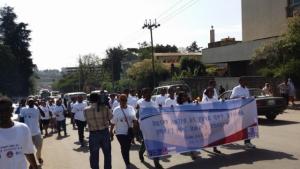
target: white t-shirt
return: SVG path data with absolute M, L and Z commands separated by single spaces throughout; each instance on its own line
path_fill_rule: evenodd
M 243 88 L 241 85 L 237 85 L 239 86 L 234 87 L 231 94 L 230 99 L 241 98 L 243 97 L 246 98 L 250 97 L 250 95 L 249 91 L 247 87 Z
M 71 102 L 70 105 L 71 113 L 75 114 L 73 113 L 75 113 L 73 108 L 76 103 L 77 102 L 73 103 L 75 102 Z
M 14 126 L 13 126 L 9 128 L 0 128 L 0 168 L 3 169 L 27 169 L 27 165 L 25 157 L 25 154 L 33 154 L 34 152 L 34 146 L 33 146 L 31 134 L 29 129 L 25 124 L 17 122 L 14 122 Z
M 65 109 L 63 105 L 59 105 L 61 106 L 55 106 L 54 113 L 53 113 L 56 117 L 56 121 L 60 121 L 65 120 L 64 111 Z
M 38 109 L 34 107 L 34 108 L 25 107 L 21 109 L 20 113 L 20 117 L 22 117 L 24 118 L 24 122 L 29 128 L 31 132 L 31 135 L 34 136 L 41 134 L 39 124 L 40 117 L 40 113 Z
M 128 129 L 128 125 L 131 127 L 133 127 L 133 120 L 137 120 L 136 118 L 136 114 L 135 110 L 132 106 L 128 105 L 127 104 L 127 108 L 123 110 L 126 116 L 126 119 L 123 113 L 120 106 L 116 107 L 113 112 L 113 114 L 112 123 L 115 124 L 116 128 L 116 135 L 127 135 Z M 126 120 L 127 117 L 128 122 L 128 124 L 127 123 Z
M 83 102 L 82 103 L 78 103 L 77 101 L 77 103 L 73 105 L 73 107 L 72 112 L 73 112 L 75 113 L 74 118 L 74 119 L 82 121 L 86 121 L 85 117 L 84 116 L 84 110 L 87 106 L 87 104 Z
M 163 96 L 161 95 L 157 97 L 155 101 L 157 105 L 162 105 L 164 108 L 165 102 L 165 101 L 168 97 L 165 95 Z
M 210 98 L 206 96 L 204 100 L 203 98 L 202 101 L 203 103 L 207 103 L 218 102 L 218 99 L 214 98 L 215 97 Z
M 153 107 L 158 107 L 158 106 L 155 102 L 151 101 L 142 100 L 139 104 L 140 108 Z
M 214 93 L 213 98 L 218 99 L 218 90 L 217 92 L 216 88 L 214 88 Z M 205 101 L 203 100 L 207 98 L 207 97 L 205 93 L 206 92 L 206 88 L 203 92 L 202 99 L 202 101 Z
M 41 115 L 41 119 L 44 120 L 49 120 L 51 118 L 50 115 L 49 111 L 50 111 L 49 107 L 48 106 L 42 107 L 44 106 L 40 106 L 40 107 L 44 113 L 45 115 L 45 117 L 42 117 Z
M 178 105 L 177 104 L 177 102 L 175 98 L 174 99 L 168 98 L 165 100 L 165 103 L 164 107 L 169 107 Z
M 111 105 L 111 110 L 113 110 L 117 107 L 119 106 L 119 101 L 118 103 L 117 99 L 114 99 L 112 103 L 112 100 L 109 101 L 110 107 Z
M 138 99 L 136 98 L 138 97 L 134 96 L 129 95 L 128 97 L 127 104 L 135 108 L 137 104 Z
M 53 112 L 52 113 L 52 118 L 56 118 L 56 117 L 54 113 L 56 105 L 52 104 L 53 105 L 48 105 L 49 107 L 49 111 Z

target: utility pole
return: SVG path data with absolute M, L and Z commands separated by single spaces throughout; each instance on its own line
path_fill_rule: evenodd
M 151 23 L 151 19 L 150 18 L 148 22 L 146 18 L 143 28 L 142 26 L 143 30 L 144 29 L 146 28 L 150 30 L 151 39 L 151 43 L 152 59 L 152 69 L 153 73 L 152 71 L 153 77 L 153 86 L 154 88 L 156 83 L 155 76 L 155 71 L 154 58 L 154 54 L 153 39 L 152 31 L 155 27 L 156 28 L 160 26 L 160 24 L 158 24 L 157 25 L 156 18 L 154 23 Z

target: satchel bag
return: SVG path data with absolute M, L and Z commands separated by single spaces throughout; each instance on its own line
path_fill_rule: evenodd
M 125 113 L 123 109 L 121 107 L 121 109 L 126 120 L 126 122 L 128 126 L 128 130 L 127 134 L 130 140 L 132 140 L 134 137 L 133 128 L 131 127 L 130 126 L 128 122 L 128 120 Z

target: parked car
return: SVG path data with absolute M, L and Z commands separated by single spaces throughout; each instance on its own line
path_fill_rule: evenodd
M 257 88 L 250 88 L 249 91 L 251 96 L 255 97 L 256 101 L 258 114 L 259 116 L 263 115 L 267 117 L 266 118 L 270 120 L 274 120 L 278 114 L 281 114 L 285 110 L 287 106 L 286 107 L 285 101 L 283 97 L 279 97 L 267 96 L 263 95 L 263 93 L 261 89 Z M 230 99 L 230 96 L 232 92 L 232 90 L 228 90 L 221 95 L 220 96 L 221 99 L 225 100 Z
M 85 100 L 87 99 L 87 94 L 84 92 L 71 92 L 73 93 L 68 93 L 64 94 L 64 98 L 67 102 L 71 102 L 71 98 L 74 97 L 82 96 L 84 101 Z
M 169 89 L 169 88 L 173 88 L 175 92 L 183 91 L 187 93 L 189 97 L 190 96 L 191 98 L 191 90 L 190 88 L 186 83 L 182 82 L 170 82 L 168 83 L 164 83 L 154 89 L 152 93 L 152 98 L 151 96 L 152 101 L 155 101 L 158 96 L 159 96 L 162 89 L 166 89 L 167 93 Z

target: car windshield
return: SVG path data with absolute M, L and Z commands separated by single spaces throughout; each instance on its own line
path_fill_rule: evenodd
M 255 96 L 253 97 L 258 96 L 262 96 L 262 90 L 260 89 L 250 89 L 249 91 L 251 96 Z

